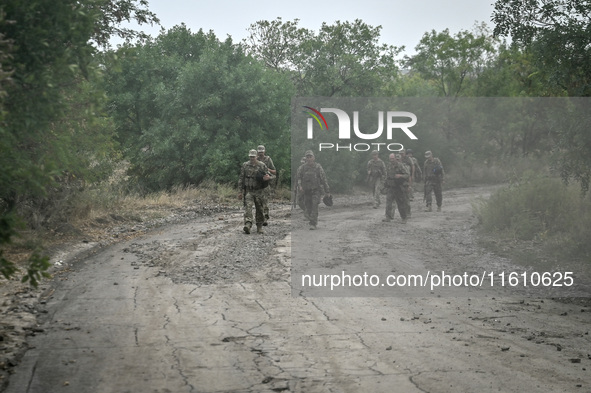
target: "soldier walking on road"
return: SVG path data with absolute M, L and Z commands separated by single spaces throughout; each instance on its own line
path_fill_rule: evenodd
M 432 151 L 427 151 L 425 154 L 426 160 L 424 164 L 423 174 L 425 179 L 425 187 L 424 192 L 426 204 L 426 212 L 432 212 L 432 193 L 436 194 L 435 195 L 437 206 L 437 212 L 441 211 L 442 201 L 442 185 L 444 177 L 444 170 L 441 161 L 437 158 L 433 157 Z
M 312 151 L 308 150 L 305 154 L 306 162 L 298 168 L 297 174 L 298 192 L 303 194 L 305 210 L 305 216 L 309 221 L 311 230 L 316 229 L 318 220 L 318 206 L 324 195 L 330 197 L 330 192 L 325 173 L 321 165 L 315 162 L 315 157 Z
M 265 155 L 265 146 L 259 145 L 257 148 L 257 160 L 265 164 L 267 167 L 270 174 L 276 177 L 277 172 L 275 167 L 273 161 L 270 156 Z M 269 210 L 268 203 L 270 196 L 271 191 L 271 187 L 266 187 L 263 191 L 263 207 L 264 219 L 263 226 L 267 226 L 267 222 L 269 218 Z
M 385 186 L 387 190 L 386 199 L 386 209 L 384 222 L 390 222 L 394 217 L 394 212 L 395 208 L 393 205 L 395 201 L 402 219 L 402 223 L 406 223 L 409 209 L 408 196 L 406 189 L 410 175 L 408 168 L 403 164 L 399 162 L 395 154 L 393 152 L 389 157 L 389 162 L 386 167 L 387 171 Z
M 368 161 L 367 166 L 367 177 L 368 183 L 373 193 L 373 206 L 375 210 L 381 205 L 381 199 L 380 194 L 383 187 L 383 181 L 385 177 L 386 173 L 386 168 L 385 164 L 379 157 L 379 152 L 375 150 L 371 152 L 372 158 Z
M 262 227 L 265 221 L 263 210 L 263 202 L 264 198 L 263 194 L 266 183 L 276 177 L 270 174 L 266 165 L 257 160 L 257 151 L 253 149 L 249 151 L 249 161 L 242 164 L 238 185 L 241 192 L 238 197 L 240 199 L 244 198 L 245 209 L 244 218 L 244 225 L 243 229 L 246 234 L 250 234 L 251 227 L 253 222 L 252 207 L 255 206 L 255 216 L 257 229 L 257 233 L 261 234 L 264 233 Z

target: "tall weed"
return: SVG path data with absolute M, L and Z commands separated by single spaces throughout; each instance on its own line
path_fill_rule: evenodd
M 591 237 L 591 202 L 590 197 L 581 195 L 580 187 L 576 185 L 567 186 L 560 179 L 544 176 L 538 176 L 530 175 L 497 191 L 488 200 L 480 202 L 475 209 L 482 228 L 486 233 L 505 239 L 538 242 L 549 254 L 559 254 L 574 257 L 588 257 L 591 253 L 591 245 L 588 241 Z

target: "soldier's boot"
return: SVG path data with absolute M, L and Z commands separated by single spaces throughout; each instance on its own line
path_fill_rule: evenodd
M 251 222 L 247 222 L 247 224 L 246 222 L 243 228 L 244 233 L 245 231 L 245 234 L 250 234 L 250 230 L 252 226 L 252 223 Z
M 385 218 L 381 221 L 384 222 L 391 222 L 392 220 L 392 218 L 388 217 Z
M 403 218 L 401 222 L 402 224 L 406 224 L 407 222 L 407 218 Z
M 317 224 L 315 223 L 310 222 L 310 228 L 308 229 L 312 230 L 316 230 L 317 228 Z
M 437 212 L 441 212 L 441 206 L 437 206 Z
M 257 224 L 257 233 L 260 234 L 264 234 L 264 231 L 261 224 Z
M 428 205 L 425 210 L 425 212 L 432 212 L 432 208 L 431 205 Z

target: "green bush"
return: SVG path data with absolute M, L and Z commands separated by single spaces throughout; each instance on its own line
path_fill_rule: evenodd
M 541 177 L 537 176 L 524 179 L 499 190 L 492 195 L 489 200 L 483 201 L 475 208 L 483 231 L 505 238 L 512 238 L 518 240 L 541 242 L 543 248 L 549 252 L 560 250 L 561 255 L 576 256 L 586 256 L 591 255 L 591 246 L 588 241 L 591 236 L 591 200 L 587 197 L 582 196 L 579 187 L 565 185 L 560 179 L 549 177 Z

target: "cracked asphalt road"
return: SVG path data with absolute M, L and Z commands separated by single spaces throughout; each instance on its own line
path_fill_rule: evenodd
M 205 217 L 167 227 L 135 239 L 113 245 L 71 265 L 66 274 L 58 275 L 43 297 L 45 311 L 38 319 L 43 332 L 29 338 L 30 348 L 9 380 L 7 393 L 102 392 L 486 392 L 591 392 L 591 309 L 588 299 L 556 300 L 526 297 L 519 293 L 448 296 L 332 297 L 292 296 L 290 277 L 292 224 L 295 231 L 305 227 L 301 212 L 285 206 L 276 209 L 266 235 L 244 235 L 241 231 L 241 212 L 229 212 L 221 219 Z M 418 201 L 413 204 L 413 217 L 402 231 L 392 222 L 390 232 L 380 231 L 383 212 L 351 198 L 335 198 L 334 208 L 321 208 L 318 232 L 307 231 L 312 240 L 325 239 L 323 253 L 312 247 L 304 252 L 321 264 L 346 265 L 372 254 L 355 238 L 371 235 L 385 250 L 394 271 L 422 262 L 421 268 L 451 269 L 494 265 L 510 267 L 510 262 L 481 251 L 474 240 L 470 202 L 491 190 L 476 188 L 447 191 L 443 213 L 420 213 Z M 407 248 L 387 247 L 393 236 Z M 434 243 L 429 247 L 420 247 L 427 235 Z M 345 241 L 349 247 L 340 254 L 333 251 L 342 248 Z

